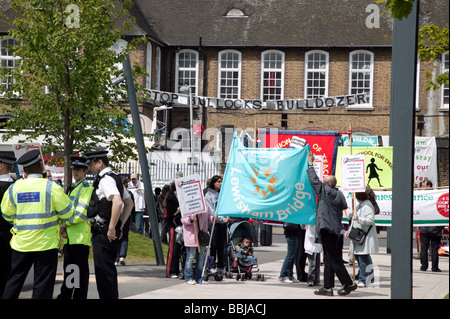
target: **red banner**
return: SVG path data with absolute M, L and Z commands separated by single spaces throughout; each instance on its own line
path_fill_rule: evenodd
M 297 131 L 281 131 L 267 130 L 264 132 L 263 147 L 268 148 L 289 148 L 292 137 L 295 136 L 305 139 L 310 146 L 312 152 L 316 155 L 322 155 L 324 159 L 324 176 L 330 175 L 334 175 L 337 152 L 337 148 L 339 143 L 339 132 L 319 132 Z

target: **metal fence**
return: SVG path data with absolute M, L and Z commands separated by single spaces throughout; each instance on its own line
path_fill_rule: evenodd
M 177 178 L 176 175 L 177 172 L 182 172 L 184 177 L 194 174 L 198 174 L 201 178 L 202 186 L 206 188 L 206 183 L 209 178 L 220 173 L 220 163 L 206 162 L 199 162 L 198 165 L 192 165 L 185 163 L 176 163 L 160 160 L 151 160 L 149 163 L 150 176 L 153 187 L 161 187 L 165 184 L 169 183 Z M 139 161 L 117 164 L 117 173 L 125 175 L 136 174 L 141 174 L 141 169 Z

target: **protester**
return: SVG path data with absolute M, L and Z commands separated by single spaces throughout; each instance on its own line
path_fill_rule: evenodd
M 164 206 L 164 200 L 168 192 L 170 192 L 170 185 L 165 185 L 163 186 L 162 191 L 159 197 L 158 196 L 157 206 L 163 212 L 160 212 L 161 216 L 161 241 L 164 245 L 169 243 L 168 238 L 168 233 L 169 229 L 167 219 L 167 211 L 165 207 Z
M 214 228 L 213 235 L 211 242 L 210 255 L 214 258 L 216 267 L 218 271 L 223 273 L 224 266 L 226 268 L 227 255 L 226 251 L 227 237 L 227 224 L 230 220 L 230 217 L 219 216 L 216 221 Z M 208 207 L 210 214 L 215 215 L 216 208 L 222 183 L 222 177 L 218 175 L 214 175 L 211 179 L 208 191 L 205 196 L 205 202 Z M 215 272 L 214 268 L 209 271 Z
M 439 268 L 439 246 L 441 241 L 442 233 L 444 226 L 424 226 L 419 228 L 420 252 L 420 258 L 421 264 L 420 271 L 426 271 L 429 266 L 429 255 L 428 250 L 430 250 L 432 269 L 431 267 L 432 272 L 442 272 Z M 432 183 L 429 179 L 424 180 L 423 188 L 433 188 Z
M 298 282 L 298 280 L 294 278 L 293 273 L 293 267 L 298 258 L 300 242 L 300 237 L 303 233 L 301 230 L 301 225 L 288 223 L 284 223 L 283 226 L 284 233 L 287 245 L 287 252 L 278 278 L 281 282 L 285 283 L 289 283 Z
M 336 274 L 343 287 L 337 291 L 339 295 L 346 295 L 357 289 L 357 284 L 353 282 L 345 267 L 341 255 L 339 255 L 338 242 L 339 236 L 341 229 L 343 210 L 347 209 L 347 205 L 345 197 L 336 187 L 336 178 L 331 175 L 323 177 L 323 183 L 318 177 L 314 169 L 314 155 L 308 151 L 308 157 L 309 167 L 307 171 L 309 179 L 314 190 L 318 197 L 317 213 L 316 218 L 316 241 L 322 244 L 324 255 L 324 286 L 314 292 L 317 295 L 333 296 L 334 278 L 334 274 Z
M 200 283 L 202 275 L 203 268 L 206 250 L 206 246 L 198 244 L 198 232 L 201 230 L 207 232 L 208 230 L 208 224 L 212 223 L 214 218 L 218 216 L 214 216 L 207 211 L 196 215 L 186 216 L 181 218 L 183 229 L 184 245 L 186 248 L 186 260 L 184 272 L 185 282 L 190 285 L 195 285 L 196 283 Z M 195 261 L 195 271 L 194 268 L 194 259 Z
M 131 224 L 135 217 L 135 208 L 133 205 L 130 215 L 126 221 L 123 227 L 122 231 L 122 235 L 119 240 L 118 250 L 115 265 L 119 265 L 123 266 L 126 265 L 126 260 L 128 248 L 129 238 L 129 232 L 131 228 Z M 129 194 L 134 204 L 134 196 L 128 189 L 129 179 L 123 176 L 122 181 L 126 190 Z
M 367 236 L 362 245 L 353 242 L 353 248 L 354 256 L 359 265 L 358 282 L 358 287 L 367 287 L 371 279 L 373 279 L 373 263 L 370 254 L 377 253 L 379 248 L 377 234 L 375 226 L 375 213 L 373 205 L 369 199 L 369 196 L 367 192 L 356 192 L 355 197 L 359 204 L 357 205 L 355 213 L 349 213 L 349 220 L 352 220 L 352 224 L 350 228 L 358 228 L 368 233 Z M 347 231 L 346 237 L 348 237 L 348 233 Z
M 128 184 L 128 190 L 133 194 L 135 203 L 135 221 L 138 234 L 144 234 L 144 214 L 146 206 L 145 205 L 145 200 L 144 187 L 142 182 L 138 179 L 136 174 L 132 174 L 130 180 L 131 178 L 131 183 Z
M 176 240 L 175 233 L 175 228 L 180 224 L 176 221 L 179 220 L 180 214 L 180 209 L 178 199 L 177 199 L 175 182 L 172 182 L 170 186 L 170 191 L 166 195 L 164 202 L 164 207 L 167 213 L 166 217 L 167 225 L 169 232 L 169 247 L 167 256 L 166 273 L 167 278 L 177 278 L 180 272 L 179 265 L 179 256 L 180 248 Z
M 308 286 L 314 286 L 320 284 L 320 253 L 323 247 L 319 244 L 315 243 L 315 225 L 308 225 L 306 228 L 304 250 L 307 255 L 309 268 L 308 272 L 307 281 Z

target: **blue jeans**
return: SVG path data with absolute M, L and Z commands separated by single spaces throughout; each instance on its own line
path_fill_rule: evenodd
M 135 214 L 135 221 L 136 225 L 137 233 L 142 234 L 144 234 L 144 218 L 143 220 L 144 211 L 136 211 Z
M 205 246 L 200 246 L 200 254 L 197 247 L 186 247 L 186 260 L 184 272 L 185 280 L 186 282 L 191 280 L 200 281 L 204 264 Z M 194 258 L 196 260 L 195 275 L 193 266 Z
M 287 254 L 283 263 L 279 277 L 279 279 L 287 279 L 285 278 L 292 279 L 293 277 L 293 267 L 295 262 L 297 258 L 299 248 L 300 240 L 299 236 L 297 235 L 286 235 L 287 249 Z
M 366 284 L 366 286 L 368 286 L 372 277 L 372 275 L 370 279 L 367 283 L 368 278 L 373 272 L 373 265 L 371 257 L 368 253 L 367 255 L 355 255 L 357 262 L 358 260 L 359 267 L 358 282 Z M 367 272 L 367 268 L 369 268 L 369 272 Z

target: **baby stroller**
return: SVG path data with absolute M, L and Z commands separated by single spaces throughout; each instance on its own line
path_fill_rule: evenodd
M 235 246 L 241 242 L 244 237 L 250 238 L 252 242 L 254 241 L 253 228 L 251 224 L 247 221 L 243 221 L 231 225 L 229 229 L 230 235 L 229 247 L 228 248 L 230 258 L 230 262 L 234 262 L 237 252 Z M 240 278 L 243 282 L 243 280 L 252 278 L 252 272 L 256 272 L 257 276 L 256 280 L 259 281 L 259 280 L 264 281 L 264 275 L 260 273 L 259 265 L 257 263 L 250 266 L 246 265 L 245 261 L 242 261 L 240 257 L 237 264 L 237 268 L 234 269 L 230 266 L 230 271 L 237 274 L 236 279 L 238 282 Z M 248 270 L 252 267 L 250 271 Z

